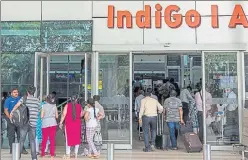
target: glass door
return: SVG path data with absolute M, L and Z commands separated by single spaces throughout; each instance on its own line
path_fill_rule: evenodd
M 204 52 L 203 73 L 205 75 L 203 79 L 203 83 L 205 82 L 203 89 L 203 91 L 205 87 L 205 94 L 203 101 L 205 101 L 206 119 L 205 118 L 206 130 L 206 143 L 210 144 L 213 146 L 226 146 L 239 143 L 239 139 L 240 135 L 239 130 L 239 111 L 241 106 L 239 106 L 238 99 L 240 91 L 238 89 L 238 77 L 241 72 L 238 72 L 237 57 L 237 52 Z
M 104 106 L 106 117 L 102 123 L 102 129 L 103 139 L 104 143 L 114 143 L 116 149 L 131 149 L 132 141 L 132 129 L 131 131 L 132 125 L 132 110 L 131 102 L 132 98 L 130 97 L 131 93 L 130 93 L 132 77 L 132 57 L 131 53 L 123 54 L 103 54 L 99 53 L 99 71 L 98 75 L 99 79 L 98 93 L 100 94 L 101 98 L 100 103 Z

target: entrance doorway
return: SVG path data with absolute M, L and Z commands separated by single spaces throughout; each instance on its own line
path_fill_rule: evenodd
M 67 101 L 69 97 L 73 95 L 78 94 L 82 97 L 84 101 L 91 96 L 91 54 L 87 53 L 47 53 L 35 52 L 35 66 L 34 81 L 34 85 L 37 89 L 36 96 L 42 98 L 42 96 L 47 95 L 52 92 L 56 92 L 56 95 L 58 99 L 58 104 L 62 104 Z

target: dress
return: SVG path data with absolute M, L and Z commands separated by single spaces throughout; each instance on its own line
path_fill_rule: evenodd
M 42 128 L 41 130 L 42 125 L 41 112 L 39 112 L 38 117 L 36 131 L 36 135 L 39 143 L 41 143 L 42 139 Z M 40 111 L 45 103 L 46 105 L 46 102 L 41 102 L 40 105 Z
M 82 108 L 80 104 L 76 103 L 76 118 L 77 119 L 73 120 L 72 111 L 72 104 L 71 102 L 66 105 L 68 105 L 67 109 L 67 113 L 65 119 L 65 124 L 66 134 L 67 138 L 68 146 L 73 146 L 81 144 L 81 112 Z
M 195 101 L 190 101 L 189 106 L 189 116 L 190 120 L 193 124 L 193 128 L 198 128 L 198 122 L 197 113 L 198 111 L 196 107 Z

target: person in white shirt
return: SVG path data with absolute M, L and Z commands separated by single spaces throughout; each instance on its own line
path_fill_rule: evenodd
M 137 119 L 140 111 L 141 101 L 144 97 L 144 91 L 143 90 L 139 90 L 139 96 L 136 97 L 135 102 L 135 112 Z M 139 122 L 138 125 L 137 130 L 139 130 Z M 142 132 L 142 127 L 141 130 Z
M 191 93 L 192 89 L 189 85 L 188 87 L 182 90 L 180 94 L 180 100 L 182 101 L 183 115 L 183 119 L 185 123 L 188 121 L 189 117 L 188 114 L 189 116 L 189 103 L 194 101 L 194 99 L 191 94 L 190 91 Z
M 233 125 L 238 124 L 238 112 L 237 97 L 236 93 L 230 88 L 229 88 L 225 89 L 224 99 L 225 98 L 227 98 L 227 102 L 226 104 L 222 104 L 221 108 L 222 107 L 225 110 L 226 114 L 226 124 L 229 125 Z

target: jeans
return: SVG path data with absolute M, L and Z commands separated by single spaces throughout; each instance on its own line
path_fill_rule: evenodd
M 172 148 L 176 148 L 177 146 L 177 141 L 175 133 L 175 131 L 179 129 L 180 125 L 179 126 L 179 122 L 167 122 L 169 128 L 170 136 L 172 147 Z
M 12 124 L 9 118 L 6 118 L 7 124 L 7 134 L 9 142 L 10 150 L 11 153 L 12 151 L 12 143 L 15 143 L 15 136 L 16 138 L 15 133 L 17 136 L 17 141 L 20 142 L 20 128 L 15 126 L 16 125 Z
M 151 130 L 151 141 L 152 141 L 151 145 L 155 145 L 156 134 L 157 130 L 157 116 L 147 117 L 149 116 L 143 116 L 142 119 L 142 126 L 143 130 L 144 138 L 145 149 L 149 149 L 150 148 L 149 145 L 149 127 Z
M 31 153 L 32 160 L 37 160 L 36 147 L 36 127 L 33 127 L 28 124 L 25 125 L 20 128 L 20 153 L 22 153 L 24 144 L 27 134 L 27 132 L 29 136 L 28 136 L 29 138 Z M 20 156 L 21 158 L 21 155 Z
M 203 112 L 202 111 L 198 111 L 197 116 L 198 120 L 199 132 L 199 138 L 202 143 L 203 143 Z

